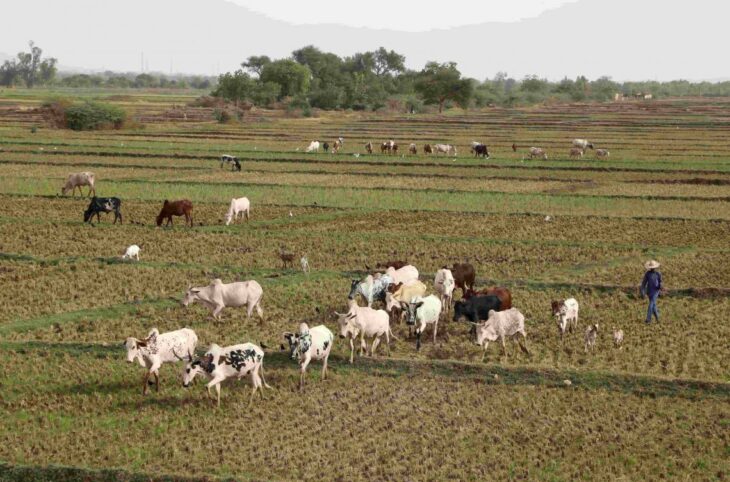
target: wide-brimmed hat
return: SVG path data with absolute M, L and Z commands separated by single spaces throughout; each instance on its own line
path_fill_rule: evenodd
M 660 263 L 654 260 L 649 260 L 644 265 L 646 270 L 648 270 L 655 269 L 660 267 Z

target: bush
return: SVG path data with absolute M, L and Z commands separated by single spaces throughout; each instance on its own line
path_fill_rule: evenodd
M 65 109 L 65 127 L 70 129 L 79 131 L 84 130 L 93 130 L 114 128 L 119 129 L 123 126 L 126 119 L 126 112 L 122 109 L 116 106 L 93 102 L 85 102 L 83 103 L 76 103 L 71 105 Z

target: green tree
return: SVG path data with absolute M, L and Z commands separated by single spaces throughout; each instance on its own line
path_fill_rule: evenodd
M 260 75 L 263 68 L 267 64 L 271 63 L 271 59 L 265 55 L 260 56 L 250 56 L 246 61 L 241 64 L 242 67 L 246 69 L 253 74 Z
M 309 89 L 311 77 L 311 70 L 305 65 L 301 65 L 293 60 L 285 59 L 270 62 L 263 67 L 260 76 L 261 82 L 272 82 L 280 85 L 281 89 L 279 99 L 287 96 L 292 97 L 306 94 Z
M 378 76 L 397 74 L 405 71 L 405 57 L 392 50 L 388 51 L 383 47 L 381 47 L 372 54 L 373 62 L 372 71 Z
M 14 85 L 22 81 L 27 87 L 31 88 L 38 84 L 43 85 L 53 81 L 57 72 L 57 59 L 54 58 L 42 59 L 42 49 L 35 45 L 33 41 L 29 41 L 30 52 L 19 52 L 16 59 L 5 62 L 0 69 L 0 84 L 10 86 Z
M 454 101 L 464 108 L 468 106 L 474 90 L 473 82 L 469 79 L 462 78 L 460 73 L 456 67 L 456 63 L 452 62 L 440 64 L 436 62 L 429 62 L 419 74 L 414 87 L 421 96 L 426 104 L 438 104 L 439 108 L 439 113 L 443 111 L 444 104 L 448 100 Z
M 220 97 L 227 100 L 237 103 L 248 100 L 252 98 L 256 89 L 256 82 L 246 73 L 239 69 L 233 73 L 227 73 L 220 76 L 218 80 L 218 84 L 212 95 L 216 97 Z

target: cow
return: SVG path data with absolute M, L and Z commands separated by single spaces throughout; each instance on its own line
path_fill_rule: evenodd
M 389 285 L 394 281 L 389 275 L 385 274 L 375 279 L 372 275 L 368 275 L 364 280 L 352 280 L 350 292 L 348 296 L 348 300 L 354 300 L 359 293 L 365 300 L 370 308 L 375 300 L 385 302 L 385 294 Z
M 68 190 L 72 190 L 72 197 L 75 197 L 75 192 L 78 187 L 80 196 L 84 196 L 81 189 L 82 186 L 89 186 L 89 191 L 87 196 L 96 195 L 95 186 L 95 174 L 91 172 L 81 172 L 75 173 L 69 175 L 64 185 L 61 189 L 62 195 L 66 195 Z
M 411 281 L 415 281 L 419 279 L 419 272 L 414 266 L 410 265 L 406 265 L 398 269 L 391 267 L 386 268 L 385 274 L 391 278 L 391 282 L 396 284 L 400 283 L 404 283 L 406 284 Z
M 489 311 L 486 321 L 478 323 L 472 323 L 476 330 L 476 344 L 483 347 L 483 353 L 481 361 L 483 361 L 486 355 L 489 342 L 493 342 L 499 340 L 502 346 L 503 354 L 507 356 L 505 340 L 508 337 L 522 336 L 518 340 L 519 345 L 523 352 L 528 355 L 530 354 L 525 344 L 526 340 L 526 335 L 524 325 L 525 318 L 523 314 L 515 308 L 500 312 L 493 310 Z
M 312 360 L 323 360 L 323 366 L 321 379 L 326 380 L 328 358 L 334 341 L 334 337 L 332 333 L 326 326 L 322 325 L 317 326 L 310 329 L 306 323 L 301 323 L 299 327 L 299 333 L 284 333 L 284 338 L 288 342 L 290 349 L 290 355 L 291 359 L 298 360 L 300 365 L 300 376 L 299 391 L 303 390 L 305 378 L 306 368 Z
M 476 276 L 475 267 L 469 263 L 454 263 L 451 270 L 455 282 L 455 286 L 462 290 L 462 297 L 468 290 L 473 290 Z M 444 266 L 445 270 L 448 267 Z
M 360 307 L 354 300 L 350 300 L 348 312 L 342 313 L 334 312 L 338 317 L 338 324 L 340 327 L 340 338 L 349 338 L 351 350 L 350 363 L 352 364 L 354 360 L 354 339 L 360 336 L 360 356 L 363 356 L 363 351 L 367 352 L 367 346 L 366 337 L 373 338 L 369 353 L 371 357 L 375 354 L 377 348 L 380 342 L 380 337 L 385 336 L 388 357 L 390 354 L 390 335 L 397 340 L 390 330 L 388 314 L 383 310 L 377 310 L 367 307 Z
M 95 214 L 97 218 L 97 222 L 100 222 L 100 213 L 105 213 L 114 212 L 114 223 L 115 225 L 118 219 L 121 225 L 122 223 L 122 215 L 120 211 L 121 205 L 121 200 L 116 197 L 104 197 L 102 198 L 93 196 L 84 214 L 84 222 L 90 222 Z
M 264 352 L 259 346 L 251 343 L 246 343 L 223 347 L 212 343 L 207 353 L 195 360 L 188 359 L 183 378 L 183 385 L 186 389 L 190 386 L 196 375 L 200 374 L 211 379 L 206 386 L 209 398 L 220 407 L 220 384 L 228 378 L 242 378 L 250 374 L 253 390 L 249 400 L 249 407 L 253 401 L 256 392 L 260 389 L 261 399 L 265 398 L 263 388 L 272 388 L 265 382 L 263 362 Z M 217 398 L 213 400 L 210 390 L 212 386 L 216 388 Z
M 306 149 L 306 153 L 313 152 L 318 152 L 320 147 L 320 142 L 318 141 L 312 141 Z
M 334 143 L 332 153 L 335 154 L 341 149 L 344 143 L 344 139 L 340 136 Z
M 166 226 L 174 225 L 172 220 L 173 216 L 180 216 L 184 215 L 186 219 L 186 224 L 189 224 L 191 228 L 193 225 L 192 213 L 193 205 L 191 201 L 186 199 L 173 201 L 164 200 L 163 206 L 156 219 L 156 223 L 158 227 L 162 225 L 163 220 L 167 219 Z
M 390 154 L 397 154 L 398 146 L 393 140 L 388 140 L 390 141 L 383 142 L 381 145 L 381 154 L 385 153 Z
M 605 159 L 609 158 L 610 154 L 609 150 L 603 149 L 595 149 L 595 154 L 598 159 Z
M 423 150 L 424 150 L 424 154 L 431 154 L 433 153 L 433 149 L 431 145 L 429 144 L 425 144 Z
M 399 283 L 390 285 L 385 295 L 385 299 L 386 311 L 391 314 L 393 320 L 399 320 L 402 313 L 402 303 L 406 303 L 416 296 L 425 296 L 427 289 L 426 285 L 418 280 L 412 280 L 407 284 Z
M 411 143 L 409 146 L 409 153 L 413 155 L 416 155 L 418 150 L 417 151 L 417 147 L 415 143 Z
M 573 298 L 569 298 L 564 300 L 553 300 L 551 303 L 551 310 L 553 315 L 557 320 L 561 341 L 567 329 L 572 333 L 574 328 L 578 329 L 579 302 Z
M 475 157 L 479 157 L 480 156 L 487 159 L 490 159 L 490 154 L 487 146 L 483 144 L 479 144 L 475 146 L 473 146 L 473 151 L 475 155 Z
M 263 293 L 261 285 L 254 280 L 224 284 L 221 279 L 215 278 L 209 286 L 189 287 L 181 301 L 182 306 L 187 307 L 190 303 L 197 302 L 207 307 L 212 313 L 213 319 L 221 320 L 221 311 L 227 307 L 238 307 L 247 306 L 247 318 L 250 318 L 255 309 L 262 323 L 264 320 L 261 304 Z
M 585 334 L 585 344 L 584 348 L 586 354 L 589 350 L 592 352 L 594 351 L 598 333 L 599 328 L 598 324 L 592 324 L 586 329 Z
M 498 297 L 500 301 L 500 311 L 506 310 L 512 308 L 512 299 L 510 290 L 504 287 L 489 287 L 477 292 L 473 290 L 469 290 L 464 294 L 463 299 L 467 300 L 473 296 L 484 295 L 493 295 Z
M 547 152 L 543 149 L 538 147 L 531 147 L 529 151 L 529 159 L 542 158 L 543 160 L 547 160 L 548 158 Z
M 408 263 L 404 261 L 396 260 L 390 261 L 390 260 L 383 263 L 379 262 L 376 265 L 376 269 L 386 269 L 390 267 L 392 267 L 397 270 L 403 267 L 408 265 Z
M 368 154 L 372 154 L 373 152 L 373 146 L 372 142 L 367 142 L 369 143 L 365 144 L 365 149 Z
M 220 156 L 220 167 L 223 168 L 224 164 L 231 164 L 231 170 L 241 171 L 241 166 L 240 162 L 236 156 L 235 156 L 225 154 Z
M 451 270 L 443 268 L 436 272 L 434 279 L 434 289 L 439 294 L 442 305 L 443 312 L 445 313 L 449 311 L 453 298 L 453 292 L 455 288 L 455 282 Z
M 328 152 L 330 147 L 329 143 L 325 141 L 322 145 L 324 152 Z
M 501 301 L 496 295 L 480 295 L 464 300 L 460 300 L 454 304 L 454 310 L 453 321 L 460 321 L 465 320 L 472 323 L 476 323 L 487 319 L 490 311 L 501 311 Z M 470 332 L 471 335 L 475 335 L 474 324 Z
M 250 209 L 250 200 L 246 197 L 239 198 L 232 198 L 230 204 L 229 209 L 226 215 L 226 225 L 228 226 L 232 221 L 235 222 L 236 221 L 240 213 L 245 220 L 245 221 L 249 221 Z
M 572 142 L 572 146 L 585 150 L 586 149 L 594 149 L 594 145 L 592 143 L 585 139 L 574 139 Z
M 623 330 L 619 329 L 613 332 L 613 336 L 614 346 L 617 348 L 621 349 L 624 338 L 624 334 Z
M 436 154 L 443 153 L 447 155 L 451 155 L 455 156 L 457 155 L 457 151 L 455 146 L 448 144 L 434 144 L 433 149 Z
M 421 335 L 428 324 L 434 324 L 433 342 L 436 343 L 436 339 L 439 321 L 442 309 L 441 302 L 437 296 L 433 295 L 425 297 L 418 296 L 411 299 L 409 303 L 404 303 L 403 307 L 407 314 L 406 322 L 410 325 L 416 325 L 416 348 L 419 352 L 421 344 Z
M 127 338 L 123 344 L 127 351 L 127 361 L 133 363 L 136 359 L 142 367 L 147 368 L 143 380 L 143 396 L 147 393 L 149 379 L 151 375 L 155 378 L 156 391 L 159 391 L 159 369 L 164 362 L 175 362 L 180 359 L 180 355 L 187 355 L 191 360 L 199 339 L 193 330 L 186 328 L 160 334 L 157 328 L 153 328 L 145 339 L 140 339 L 133 337 Z
M 571 147 L 569 154 L 571 158 L 575 157 L 582 158 L 584 154 L 584 150 L 580 148 L 574 147 L 572 149 Z
M 133 244 L 126 248 L 125 252 L 120 259 L 124 260 L 129 259 L 136 259 L 136 261 L 140 261 L 139 254 L 141 250 L 141 245 Z

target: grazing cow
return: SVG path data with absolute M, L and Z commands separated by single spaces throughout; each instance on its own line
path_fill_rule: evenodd
M 596 157 L 600 159 L 605 159 L 609 158 L 610 154 L 609 150 L 603 149 L 598 149 L 596 150 L 595 151 Z
M 409 146 L 409 153 L 413 155 L 416 155 L 418 151 L 417 152 L 417 147 L 415 143 L 411 143 Z
M 283 247 L 280 247 L 278 253 L 277 253 L 283 264 L 283 269 L 287 269 L 287 265 L 291 268 L 293 268 L 293 263 L 296 256 L 292 253 L 287 252 Z
M 400 283 L 397 284 L 393 283 L 388 288 L 385 295 L 385 299 L 386 311 L 391 314 L 394 320 L 399 320 L 402 314 L 402 304 L 408 302 L 414 297 L 418 296 L 420 297 L 425 296 L 427 289 L 426 285 L 418 280 L 412 280 L 406 284 Z
M 332 153 L 335 154 L 341 149 L 344 143 L 344 139 L 341 137 L 339 137 L 334 143 Z
M 624 334 L 623 330 L 619 329 L 619 330 L 614 331 L 613 336 L 614 346 L 618 348 L 622 347 L 623 340 L 624 338 Z
M 529 151 L 529 159 L 542 158 L 543 160 L 547 160 L 548 158 L 547 152 L 543 149 L 538 147 L 531 147 Z
M 439 294 L 442 305 L 443 312 L 445 313 L 450 310 L 453 298 L 453 292 L 455 288 L 455 282 L 451 270 L 443 268 L 436 272 L 434 280 L 434 289 Z
M 251 343 L 245 343 L 222 348 L 216 344 L 212 344 L 206 354 L 194 360 L 188 360 L 183 377 L 183 387 L 188 388 L 197 374 L 201 374 L 211 379 L 207 385 L 208 396 L 220 408 L 220 384 L 228 378 L 242 378 L 250 374 L 253 390 L 249 400 L 249 407 L 253 401 L 256 392 L 260 389 L 261 398 L 265 399 L 263 387 L 272 388 L 265 382 L 263 362 L 264 352 L 259 346 Z M 210 390 L 212 386 L 216 388 L 217 398 L 213 400 Z
M 329 143 L 325 141 L 322 145 L 323 150 L 324 152 L 328 152 L 330 147 Z
M 115 225 L 118 219 L 121 225 L 122 221 L 122 215 L 120 211 L 121 205 L 121 200 L 116 197 L 107 197 L 103 198 L 93 197 L 92 198 L 84 214 L 84 222 L 90 222 L 95 214 L 97 218 L 97 222 L 100 222 L 100 213 L 107 213 L 114 212 L 114 223 Z
M 304 387 L 305 375 L 307 367 L 312 360 L 323 360 L 323 366 L 321 379 L 325 381 L 326 377 L 328 357 L 332 348 L 334 337 L 332 333 L 326 326 L 322 325 L 317 326 L 310 329 L 306 323 L 301 323 L 297 334 L 288 332 L 283 334 L 288 343 L 290 348 L 290 357 L 299 361 L 300 365 L 300 382 L 299 386 L 300 392 Z
M 365 149 L 368 154 L 372 154 L 373 152 L 373 146 L 372 142 L 369 142 L 365 145 Z
M 197 345 L 198 340 L 197 336 L 193 330 L 186 328 L 160 334 L 157 328 L 153 328 L 145 339 L 140 339 L 132 337 L 127 338 L 123 344 L 127 351 L 127 361 L 133 363 L 136 358 L 140 365 L 147 368 L 143 381 L 143 395 L 146 394 L 150 375 L 154 375 L 157 392 L 159 390 L 159 369 L 164 362 L 175 362 L 181 358 L 177 355 L 188 355 L 191 359 Z
M 410 265 L 406 265 L 398 269 L 391 267 L 386 268 L 385 274 L 391 278 L 391 282 L 397 284 L 402 283 L 407 284 L 411 281 L 417 281 L 419 278 L 419 272 L 414 266 Z
M 487 319 L 490 311 L 501 311 L 501 301 L 496 295 L 478 295 L 466 300 L 462 299 L 454 304 L 454 310 L 453 321 L 460 321 L 465 320 L 469 322 L 476 323 Z M 470 333 L 473 337 L 476 333 L 474 325 L 472 325 Z
M 586 329 L 585 336 L 585 345 L 584 349 L 587 354 L 589 350 L 594 351 L 595 345 L 597 339 L 598 329 L 598 324 L 592 324 Z
M 408 265 L 408 263 L 403 261 L 396 260 L 392 261 L 388 261 L 384 263 L 377 262 L 376 267 L 378 269 L 388 269 L 386 268 L 392 267 L 397 270 L 403 267 Z
M 443 153 L 447 155 L 451 155 L 455 156 L 457 155 L 457 151 L 455 146 L 448 144 L 436 144 L 432 147 L 436 154 Z
M 318 141 L 312 141 L 306 149 L 306 153 L 313 152 L 318 152 L 320 147 L 320 142 Z
M 590 149 L 594 149 L 594 147 L 592 143 L 585 139 L 574 139 L 572 142 L 572 146 L 585 150 L 586 148 Z
M 390 330 L 388 314 L 382 310 L 377 310 L 367 307 L 359 307 L 355 301 L 350 299 L 348 312 L 343 314 L 335 312 L 338 317 L 338 323 L 340 327 L 340 338 L 349 338 L 351 350 L 350 363 L 352 364 L 354 360 L 354 339 L 360 336 L 360 356 L 363 356 L 363 352 L 367 352 L 367 343 L 365 338 L 373 338 L 369 352 L 370 357 L 374 355 L 383 335 L 385 336 L 388 357 L 390 354 L 390 335 L 397 339 Z
M 493 295 L 498 297 L 500 301 L 500 311 L 503 311 L 512 308 L 512 299 L 510 290 L 504 287 L 489 287 L 477 292 L 473 290 L 469 290 L 464 294 L 463 299 L 467 300 L 473 296 L 484 295 Z
M 310 271 L 310 266 L 306 255 L 305 255 L 300 258 L 300 263 L 303 273 L 307 274 L 308 275 Z
M 442 309 L 441 302 L 437 296 L 433 295 L 425 297 L 418 296 L 411 299 L 409 303 L 404 303 L 403 307 L 407 314 L 406 322 L 410 325 L 416 325 L 416 345 L 417 351 L 420 350 L 421 342 L 421 335 L 428 324 L 434 324 L 433 342 L 436 343 L 436 339 L 438 327 L 438 323 Z
M 221 319 L 220 312 L 227 307 L 236 307 L 247 306 L 247 318 L 249 318 L 255 308 L 262 323 L 264 319 L 261 304 L 263 290 L 259 283 L 254 280 L 224 284 L 221 279 L 215 278 L 209 286 L 193 287 L 188 288 L 180 304 L 186 307 L 190 304 L 197 301 L 211 310 L 213 318 L 217 321 Z
M 431 145 L 429 144 L 425 144 L 424 147 L 424 154 L 431 154 L 433 153 L 433 149 Z
M 398 145 L 392 140 L 388 140 L 390 141 L 383 142 L 381 145 L 381 154 L 384 153 L 393 154 L 397 154 Z
M 474 266 L 469 263 L 461 263 L 463 264 L 454 263 L 451 269 L 455 282 L 455 286 L 462 290 L 462 297 L 468 290 L 473 290 L 476 274 Z M 445 265 L 443 269 L 447 269 Z
M 240 213 L 245 220 L 245 221 L 249 221 L 250 209 L 250 200 L 246 197 L 239 198 L 232 198 L 230 204 L 229 209 L 226 215 L 226 225 L 230 225 L 231 221 L 235 222 Z
M 220 167 L 223 168 L 224 164 L 231 164 L 231 170 L 241 171 L 241 166 L 240 162 L 236 156 L 228 155 L 227 154 L 220 157 Z
M 81 187 L 84 186 L 89 186 L 88 196 L 92 195 L 96 196 L 95 185 L 95 174 L 91 172 L 82 172 L 70 174 L 61 190 L 63 196 L 66 194 L 68 190 L 72 190 L 72 196 L 75 196 L 75 192 L 78 187 L 78 189 L 81 197 L 83 195 Z
M 135 258 L 138 262 L 140 260 L 139 255 L 141 248 L 141 246 L 134 244 L 126 248 L 126 250 L 121 259 L 123 260 Z
M 582 148 L 574 147 L 570 149 L 570 157 L 578 157 L 582 158 L 584 154 L 584 150 Z
M 172 218 L 175 216 L 185 216 L 186 220 L 186 224 L 189 224 L 191 228 L 193 225 L 192 213 L 193 205 L 191 201 L 186 199 L 173 201 L 164 200 L 163 206 L 156 219 L 156 223 L 158 227 L 162 225 L 163 220 L 167 219 L 166 226 L 174 225 Z
M 486 145 L 482 144 L 478 144 L 472 148 L 476 158 L 480 156 L 487 159 L 490 159 L 490 154 Z
M 576 299 L 572 298 L 557 301 L 553 300 L 551 303 L 551 310 L 553 315 L 557 321 L 561 340 L 563 337 L 567 329 L 572 333 L 574 328 L 578 329 L 578 323 L 579 305 Z
M 483 355 L 481 361 L 483 361 L 486 355 L 489 342 L 493 342 L 499 340 L 502 346 L 503 355 L 507 356 L 505 340 L 508 337 L 522 336 L 518 340 L 519 346 L 525 354 L 529 355 L 529 351 L 525 345 L 526 339 L 526 335 L 524 325 L 525 318 L 523 314 L 514 307 L 508 310 L 499 312 L 492 310 L 489 311 L 487 320 L 479 323 L 472 323 L 476 328 L 476 342 L 479 346 L 483 346 Z
M 389 285 L 394 281 L 389 275 L 385 274 L 376 279 L 372 275 L 368 275 L 364 280 L 352 280 L 351 285 L 351 289 L 347 299 L 354 300 L 359 293 L 365 300 L 370 308 L 375 300 L 385 302 L 385 294 Z

